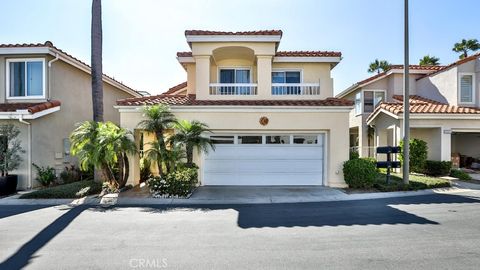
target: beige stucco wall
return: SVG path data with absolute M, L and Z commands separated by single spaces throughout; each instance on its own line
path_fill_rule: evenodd
M 441 160 L 441 149 L 439 146 L 441 143 L 441 128 L 412 128 L 410 132 L 411 138 L 419 139 L 425 141 L 427 144 L 428 150 L 428 154 L 427 158 L 430 160 Z
M 46 99 L 12 100 L 5 100 L 6 91 L 5 72 L 5 57 L 0 57 L 0 100 L 2 103 L 7 102 L 42 102 L 48 99 L 57 100 L 61 100 L 61 110 L 36 119 L 27 121 L 31 123 L 32 146 L 32 162 L 42 166 L 50 166 L 55 167 L 59 173 L 70 160 L 64 156 L 64 139 L 68 138 L 76 123 L 83 121 L 92 119 L 91 81 L 90 75 L 60 60 L 53 63 L 50 69 L 47 66 L 48 61 L 54 58 L 51 56 L 40 55 L 38 56 L 28 56 L 28 58 L 37 57 L 45 57 L 46 89 Z M 120 118 L 118 111 L 113 108 L 117 99 L 132 97 L 133 96 L 104 82 L 104 119 L 119 124 Z M 21 168 L 18 172 L 20 179 L 19 188 L 28 188 L 28 175 L 29 164 L 25 158 Z M 28 147 L 27 125 L 22 124 L 22 142 Z M 36 170 L 32 169 L 33 174 L 32 178 L 36 178 Z M 32 181 L 34 187 L 38 185 L 37 181 Z M 18 120 L 16 121 L 10 120 L 18 124 Z M 26 151 L 29 148 L 24 147 Z
M 182 111 L 175 111 L 174 108 L 173 112 L 179 119 L 198 120 L 207 124 L 214 133 L 238 132 L 243 133 L 260 133 L 285 132 L 289 133 L 316 132 L 326 132 L 327 136 L 327 142 L 326 146 L 327 154 L 327 167 L 325 184 L 331 186 L 346 186 L 343 179 L 342 168 L 343 162 L 348 159 L 349 143 L 348 112 L 301 112 L 293 110 L 288 112 L 268 110 L 260 112 L 254 112 L 246 110 L 245 112 L 234 112 L 230 111 L 218 112 L 204 112 L 192 110 L 188 112 Z M 138 124 L 143 119 L 142 112 L 121 112 L 121 126 L 132 130 L 136 129 Z M 263 116 L 269 117 L 269 123 L 266 127 L 259 124 L 259 118 Z M 202 167 L 201 160 L 197 155 L 194 160 Z M 132 176 L 136 169 L 132 169 Z M 136 179 L 129 179 L 135 183 Z

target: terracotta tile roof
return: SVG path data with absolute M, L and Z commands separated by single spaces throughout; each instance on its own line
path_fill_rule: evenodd
M 14 112 L 18 110 L 26 110 L 30 113 L 32 114 L 36 113 L 52 108 L 57 107 L 61 105 L 61 102 L 57 100 L 52 100 L 50 101 L 38 103 L 0 103 L 0 112 Z
M 441 66 L 443 67 L 439 69 L 434 72 L 427 74 L 424 75 L 416 79 L 419 80 L 426 77 L 433 76 L 437 74 L 447 70 L 451 68 L 468 62 L 474 60 L 478 58 L 480 58 L 480 53 L 476 53 L 478 54 L 475 54 L 459 60 L 446 66 Z
M 411 95 L 409 99 L 410 107 L 410 113 L 415 114 L 480 114 L 480 108 L 470 107 L 464 107 L 454 106 L 444 103 L 432 100 L 421 96 L 415 95 Z M 367 119 L 367 122 L 373 118 L 373 117 L 378 111 L 383 110 L 397 115 L 403 113 L 403 96 L 399 95 L 395 95 L 393 98 L 398 102 L 383 102 L 371 113 Z
M 223 31 L 219 31 L 199 30 L 186 30 L 185 32 L 185 36 L 194 35 L 278 35 L 282 36 L 283 32 L 280 30 L 270 30 L 250 31 L 241 31 L 237 32 Z
M 185 82 L 187 81 L 183 82 L 177 85 L 170 88 L 165 92 L 161 94 L 165 95 L 169 95 L 173 94 L 179 90 L 183 89 L 187 87 L 187 82 Z
M 139 98 L 131 98 L 119 100 L 117 101 L 117 105 L 126 106 L 138 106 L 147 105 L 164 104 L 178 106 L 352 106 L 353 102 L 345 99 L 329 98 L 322 100 L 197 100 L 195 95 L 167 95 L 163 94 L 155 96 Z
M 340 57 L 342 56 L 341 52 L 327 51 L 278 51 L 275 55 L 275 56 L 280 57 Z M 177 52 L 177 57 L 192 57 L 192 52 Z
M 52 42 L 51 41 L 47 41 L 44 43 L 34 43 L 12 44 L 0 44 L 0 48 L 23 48 L 28 47 L 32 48 L 33 47 L 40 48 L 45 47 L 53 49 L 58 52 L 75 61 L 85 66 L 89 69 L 92 69 L 89 65 L 68 53 L 54 46 Z M 141 95 L 134 89 L 126 85 L 110 76 L 103 74 L 106 77 L 112 80 L 133 92 L 139 94 L 137 95 Z

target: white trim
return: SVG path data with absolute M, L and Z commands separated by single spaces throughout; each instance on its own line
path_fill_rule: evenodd
M 313 63 L 338 63 L 341 61 L 341 57 L 300 57 L 280 56 L 278 57 L 274 57 L 273 60 L 274 63 L 308 63 L 306 62 Z
M 19 110 L 12 112 L 0 112 L 0 119 L 4 120 L 7 119 L 23 119 L 27 120 L 36 119 L 54 112 L 60 111 L 60 106 L 56 106 L 56 107 L 51 108 L 32 114 L 26 110 Z
M 349 113 L 353 107 L 351 106 L 314 106 L 310 107 L 304 106 L 262 106 L 264 107 L 256 106 L 242 106 L 222 105 L 220 106 L 170 106 L 173 113 L 180 112 L 286 112 L 293 113 L 316 112 L 320 113 L 341 112 Z M 139 113 L 143 111 L 144 105 L 136 106 L 124 106 L 118 105 L 113 107 L 119 110 L 119 112 L 124 113 Z
M 0 54 L 45 54 L 49 54 L 50 52 L 50 48 L 48 47 L 12 47 L 8 48 L 0 48 Z
M 186 39 L 188 43 L 195 42 L 280 42 L 281 38 L 281 35 L 186 35 Z
M 471 105 L 476 103 L 476 80 L 475 73 L 471 72 L 459 72 L 458 74 L 457 81 L 457 85 L 458 89 L 457 93 L 458 103 L 459 104 Z M 465 75 L 469 76 L 468 75 L 472 76 L 472 101 L 470 102 L 462 102 L 461 99 L 461 77 Z
M 177 57 L 178 62 L 183 63 L 195 63 L 195 61 L 194 57 Z
M 364 96 L 365 92 L 372 92 L 374 93 L 373 96 L 375 102 L 375 93 L 378 92 L 383 92 L 384 94 L 384 98 L 382 102 L 386 102 L 387 92 L 386 90 L 376 89 L 362 89 L 361 92 L 362 93 L 361 96 L 362 96 L 361 101 L 362 99 L 361 105 L 362 103 L 361 111 L 362 115 L 364 113 L 369 113 L 367 114 L 373 113 L 373 112 L 380 103 L 375 106 L 375 104 L 373 104 L 374 106 L 373 110 L 370 112 L 365 112 L 365 100 Z
M 5 61 L 7 66 L 5 67 L 6 73 L 5 77 L 6 87 L 5 91 L 6 95 L 6 99 L 14 100 L 29 99 L 46 99 L 46 71 L 45 58 L 9 58 Z M 25 96 L 10 96 L 10 63 L 17 63 L 20 62 L 25 62 Z M 27 80 L 28 76 L 27 69 L 27 62 L 42 62 L 42 90 L 43 95 L 27 95 L 28 91 L 28 85 Z
M 395 119 L 399 119 L 399 116 L 384 109 L 381 109 L 376 112 L 376 113 L 366 118 L 370 120 L 367 120 L 366 123 L 368 125 L 370 125 L 373 120 L 381 113 L 383 113 L 394 118 Z

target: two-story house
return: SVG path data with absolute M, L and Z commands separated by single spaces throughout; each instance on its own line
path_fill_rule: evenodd
M 199 178 L 202 185 L 314 185 L 345 186 L 342 173 L 342 164 L 348 157 L 348 119 L 353 103 L 345 99 L 333 98 L 333 82 L 330 71 L 341 61 L 341 53 L 326 51 L 277 51 L 283 35 L 281 31 L 224 32 L 188 30 L 184 34 L 192 51 L 177 53 L 177 58 L 187 73 L 186 82 L 173 87 L 163 94 L 151 97 L 125 99 L 117 101 L 122 127 L 133 130 L 138 144 L 141 136 L 146 143 L 146 133 L 138 128 L 138 123 L 143 120 L 142 106 L 162 103 L 169 105 L 172 111 L 179 119 L 196 120 L 206 123 L 213 132 L 210 137 L 216 145 L 215 151 L 193 157 L 200 168 Z M 132 157 L 129 181 L 136 185 L 139 181 L 139 157 Z
M 0 44 L 0 85 L 2 89 L 0 93 L 0 124 L 12 123 L 20 129 L 19 139 L 25 152 L 21 154 L 22 160 L 20 167 L 15 171 L 9 173 L 18 175 L 18 189 L 25 189 L 40 185 L 35 180 L 36 172 L 32 170 L 32 162 L 41 166 L 52 166 L 59 172 L 68 164 L 76 162 L 70 158 L 70 149 L 69 136 L 76 123 L 92 119 L 92 104 L 90 67 L 76 58 L 55 47 L 48 41 L 43 44 Z M 112 78 L 104 75 L 104 120 L 119 123 L 120 119 L 118 111 L 113 108 L 117 99 L 141 96 L 137 92 Z
M 476 54 L 446 66 L 411 66 L 410 95 L 410 131 L 411 137 L 426 140 L 429 149 L 428 154 L 428 159 L 450 161 L 454 155 L 455 166 L 468 167 L 480 158 L 480 95 L 479 91 L 480 54 Z M 402 137 L 403 115 L 403 72 L 395 66 L 390 70 L 372 77 L 344 91 L 336 96 L 347 98 L 355 101 L 355 108 L 351 113 L 350 121 L 351 133 L 351 146 L 358 146 L 363 157 L 369 154 L 364 147 L 386 145 L 398 145 Z M 371 141 L 369 142 L 369 128 L 371 132 Z

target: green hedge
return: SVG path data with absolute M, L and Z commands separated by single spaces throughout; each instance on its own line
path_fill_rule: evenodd
M 424 173 L 428 175 L 435 176 L 445 176 L 450 174 L 452 163 L 448 161 L 441 161 L 427 160 L 425 163 L 424 169 Z
M 188 168 L 179 168 L 177 171 L 170 173 L 163 177 L 153 177 L 148 180 L 147 183 L 152 193 L 156 195 L 160 195 L 168 197 L 174 196 L 185 197 L 191 193 L 195 187 L 198 181 L 198 168 L 194 167 L 192 168 Z
M 421 173 L 424 171 L 425 165 L 427 159 L 428 151 L 427 143 L 425 141 L 418 139 L 411 139 L 409 144 L 410 148 L 410 160 L 409 164 L 410 168 L 410 171 L 414 172 Z M 403 165 L 403 141 L 404 140 L 400 141 L 401 153 L 399 154 L 399 158 Z
M 472 180 L 472 177 L 468 174 L 465 172 L 461 170 L 456 169 L 452 169 L 450 172 L 450 176 L 453 177 L 457 178 L 461 180 Z
M 349 185 L 350 188 L 370 188 L 374 186 L 375 180 L 377 176 L 375 159 L 368 158 L 370 159 L 358 158 L 360 159 L 353 159 L 345 162 L 343 166 L 343 170 L 345 182 Z
M 76 198 L 87 195 L 91 195 L 100 193 L 102 188 L 102 184 L 94 181 L 95 180 L 85 180 L 77 182 L 46 188 L 21 195 L 19 199 L 49 199 Z M 80 194 L 76 195 L 81 191 L 81 196 Z

